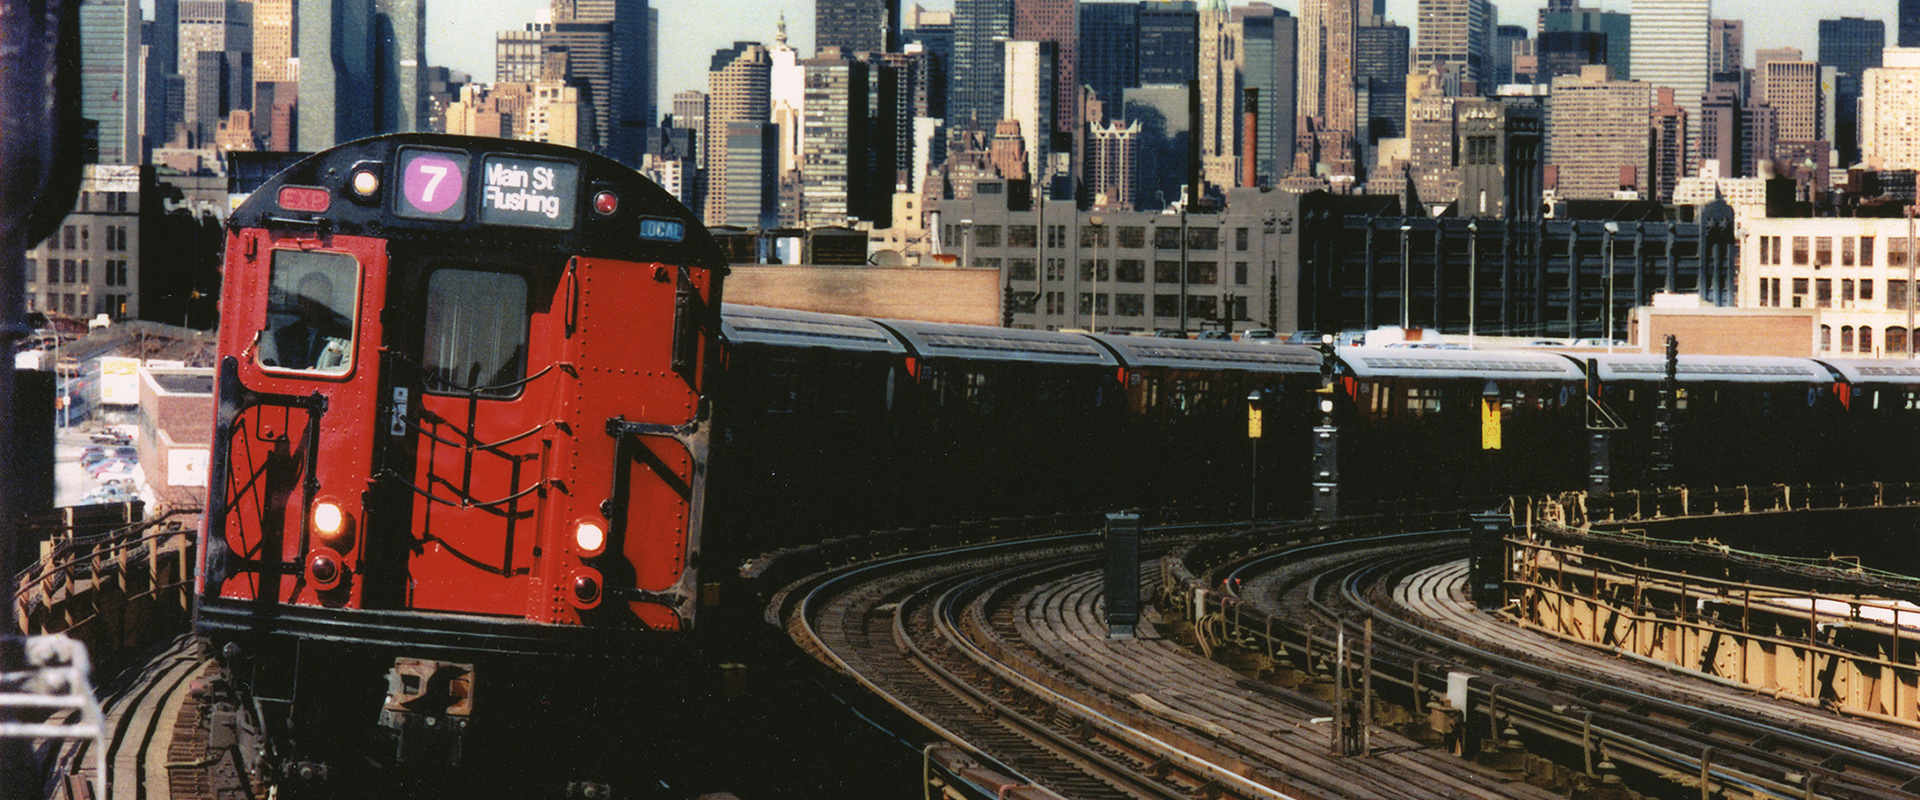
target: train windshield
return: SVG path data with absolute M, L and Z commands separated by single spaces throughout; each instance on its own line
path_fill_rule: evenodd
M 358 262 L 350 255 L 336 252 L 275 250 L 272 259 L 266 326 L 259 340 L 258 355 L 262 366 L 340 375 L 351 368 L 359 278 Z
M 517 274 L 446 268 L 433 272 L 428 281 L 422 364 L 429 376 L 428 389 L 438 393 L 509 397 L 518 393 L 518 382 L 525 376 L 529 320 L 527 310 L 528 280 Z

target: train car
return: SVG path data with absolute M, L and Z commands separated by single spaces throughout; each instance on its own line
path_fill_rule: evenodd
M 1334 420 L 1339 431 L 1340 492 L 1343 511 L 1364 511 L 1421 506 L 1461 507 L 1472 502 L 1493 502 L 1507 494 L 1579 488 L 1584 483 L 1586 410 L 1585 373 L 1566 357 L 1543 351 L 1482 351 L 1365 346 L 1338 348 Z M 1497 404 L 1497 415 L 1488 412 L 1489 400 Z
M 1821 357 L 1815 360 L 1832 371 L 1845 386 L 1840 397 L 1844 420 L 1837 449 L 1836 479 L 1851 483 L 1882 482 L 1910 482 L 1920 471 L 1920 362 L 1901 359 L 1838 359 Z
M 1308 506 L 1310 437 L 1316 411 L 1321 355 L 1311 348 L 1290 345 L 1120 336 L 1097 336 L 1124 363 L 1127 404 L 1127 426 L 1122 448 L 1130 467 L 1127 505 L 1174 505 L 1225 506 L 1259 504 L 1264 516 L 1298 514 Z M 1250 406 L 1261 410 L 1259 447 L 1251 441 Z
M 452 769 L 503 790 L 527 774 L 496 765 L 547 759 L 559 774 L 527 792 L 601 785 L 618 765 L 646 760 L 657 749 L 615 744 L 575 713 L 584 696 L 614 704 L 640 675 L 685 675 L 666 665 L 695 621 L 708 446 L 708 381 L 714 370 L 725 259 L 698 220 L 664 191 L 611 159 L 539 143 L 408 133 L 357 141 L 313 155 L 265 183 L 228 220 L 208 503 L 197 586 L 197 623 L 246 697 L 237 707 L 261 733 L 261 778 L 291 788 L 326 783 L 335 794 L 362 778 Z M 648 687 L 654 705 L 677 690 L 663 682 Z
M 1699 486 L 1787 483 L 1832 483 L 1838 480 L 1844 407 L 1839 396 L 1846 386 L 1833 371 L 1809 359 L 1783 357 L 1679 355 L 1676 366 L 1677 403 L 1674 410 L 1673 465 L 1665 484 Z M 1597 354 L 1575 357 L 1595 379 L 1595 394 L 1625 427 L 1611 441 L 1616 474 L 1629 485 L 1662 483 L 1653 472 L 1654 429 L 1666 363 L 1665 356 L 1642 354 Z

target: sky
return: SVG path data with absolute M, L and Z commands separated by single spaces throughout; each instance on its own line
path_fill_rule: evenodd
M 813 4 L 807 0 L 654 0 L 661 22 L 659 105 L 664 114 L 674 93 L 688 89 L 706 90 L 706 72 L 712 52 L 737 40 L 772 43 L 780 14 L 787 16 L 789 44 L 807 56 L 813 51 Z M 468 72 L 477 80 L 490 81 L 493 71 L 493 43 L 499 30 L 519 29 L 550 3 L 545 0 L 494 0 L 480 5 L 447 0 L 427 0 L 429 63 Z M 1721 0 L 1713 5 L 1715 17 L 1745 20 L 1749 66 L 1753 47 L 1800 47 L 1809 59 L 1817 56 L 1817 19 L 1849 16 L 1886 20 L 1890 41 L 1895 32 L 1895 0 Z M 1502 23 L 1533 28 L 1535 15 L 1544 2 L 1497 2 Z M 1389 17 L 1399 24 L 1414 27 L 1416 0 L 1387 0 Z M 1630 0 L 1601 0 L 1603 10 L 1630 12 Z M 921 5 L 933 10 L 951 10 L 953 0 L 922 0 Z M 1300 0 L 1268 0 L 1297 16 Z M 1241 0 L 1229 0 L 1229 5 L 1242 5 Z M 909 8 L 914 0 L 902 0 Z

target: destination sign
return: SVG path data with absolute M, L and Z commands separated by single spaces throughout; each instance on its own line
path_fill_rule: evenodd
M 487 224 L 566 229 L 574 227 L 577 212 L 579 171 L 578 165 L 567 161 L 498 154 L 483 155 L 480 179 L 480 221 Z

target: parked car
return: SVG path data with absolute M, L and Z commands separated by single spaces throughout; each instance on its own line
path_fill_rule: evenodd
M 1271 343 L 1277 340 L 1275 332 L 1273 330 L 1265 328 L 1256 328 L 1245 331 L 1242 335 L 1240 340 L 1245 341 L 1259 343 Z
M 86 446 L 80 457 L 79 462 L 83 468 L 91 467 L 108 458 L 104 447 L 97 445 Z
M 121 446 L 115 448 L 112 454 L 113 458 L 125 460 L 132 462 L 137 463 L 139 458 L 139 453 L 137 449 L 131 446 Z
M 1230 333 L 1222 330 L 1205 330 L 1200 332 L 1198 338 L 1202 340 L 1231 341 L 1233 337 Z
M 138 497 L 130 485 L 115 483 L 101 486 L 89 491 L 80 498 L 81 504 L 95 504 L 129 502 Z
M 134 464 L 123 459 L 108 459 L 93 465 L 90 469 L 90 473 L 95 480 L 104 483 L 110 482 L 114 479 L 123 477 L 127 480 L 131 480 Z
M 1155 337 L 1160 338 L 1167 338 L 1182 339 L 1187 338 L 1185 332 L 1172 329 L 1160 329 L 1155 332 Z
M 1290 333 L 1285 339 L 1285 344 L 1312 345 L 1320 345 L 1323 334 L 1318 330 L 1301 330 Z

